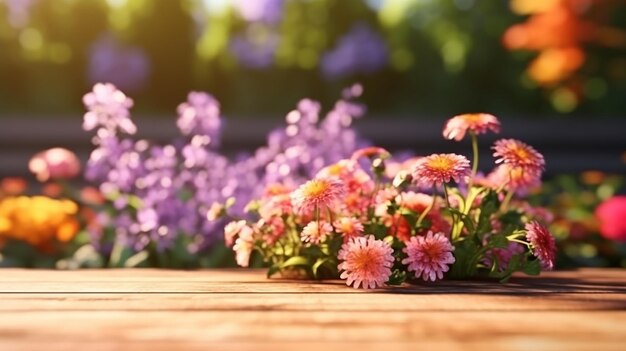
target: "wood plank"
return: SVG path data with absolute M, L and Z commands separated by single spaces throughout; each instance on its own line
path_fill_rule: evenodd
M 274 279 L 266 279 L 263 270 L 245 270 L 241 269 L 221 270 L 180 271 L 145 269 L 123 270 L 35 271 L 33 270 L 0 270 L 0 293 L 123 293 L 127 294 L 136 293 L 229 293 L 233 294 L 242 293 L 346 293 L 355 294 L 372 292 L 349 288 L 341 281 L 317 281 Z M 540 277 L 517 276 L 505 285 L 492 280 L 486 281 L 444 281 L 387 288 L 376 290 L 396 293 L 423 294 L 446 293 L 516 294 L 577 293 L 588 293 L 621 294 L 626 293 L 626 271 L 618 269 L 607 269 L 598 271 L 586 270 L 559 272 L 547 272 Z
M 266 278 L 261 270 L 164 271 L 160 270 L 114 270 L 38 271 L 9 269 L 0 271 L 0 350 L 64 349 L 115 350 L 149 349 L 154 350 L 204 349 L 235 350 L 381 349 L 413 350 L 417 346 L 428 349 L 465 350 L 503 349 L 536 350 L 622 350 L 626 337 L 626 271 L 589 269 L 563 272 L 549 272 L 540 277 L 515 277 L 508 285 L 488 281 L 447 281 L 368 291 L 350 289 L 339 281 L 316 282 Z
M 345 313 L 366 311 L 377 312 L 405 311 L 410 312 L 423 311 L 427 312 L 474 311 L 482 312 L 519 311 L 533 312 L 540 311 L 626 311 L 626 294 L 595 294 L 585 295 L 556 293 L 542 296 L 526 295 L 437 294 L 421 295 L 402 294 L 380 298 L 378 294 L 320 294 L 312 293 L 290 294 L 261 294 L 246 294 L 100 294 L 3 294 L 0 301 L 0 313 L 9 312 L 57 311 L 61 312 L 72 311 L 81 312 L 105 310 L 110 311 L 170 311 L 175 312 L 194 311 L 332 311 Z
M 77 342 L 93 343 L 105 340 L 181 342 L 185 341 L 202 343 L 244 340 L 250 342 L 366 342 L 391 340 L 406 341 L 428 340 L 434 342 L 457 340 L 484 342 L 506 338 L 550 341 L 567 340 L 590 344 L 597 341 L 608 343 L 626 343 L 626 329 L 623 322 L 626 317 L 626 312 L 535 312 L 531 314 L 522 312 L 379 312 L 345 313 L 312 311 L 300 312 L 266 311 L 239 311 L 233 312 L 215 311 L 153 312 L 117 311 L 58 312 L 4 313 L 0 323 L 0 338 L 5 341 L 12 340 L 47 341 L 52 343 L 70 340 Z

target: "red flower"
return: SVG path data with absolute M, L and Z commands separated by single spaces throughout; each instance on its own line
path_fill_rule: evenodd
M 603 237 L 611 240 L 626 241 L 626 196 L 615 196 L 600 204 L 595 211 L 596 218 L 598 219 L 600 226 L 600 232 Z

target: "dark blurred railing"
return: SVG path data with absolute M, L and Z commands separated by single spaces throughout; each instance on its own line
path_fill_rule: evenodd
M 624 158 L 626 150 L 626 119 L 583 120 L 557 119 L 540 120 L 536 119 L 502 119 L 503 129 L 499 137 L 517 138 L 532 145 L 545 155 L 548 167 L 548 174 L 594 170 L 626 174 L 626 164 Z M 85 161 L 91 148 L 90 139 L 92 134 L 81 131 L 81 117 L 51 116 L 45 119 L 22 116 L 4 116 L 0 117 L 0 177 L 11 175 L 26 175 L 28 159 L 36 152 L 49 147 L 62 146 L 73 150 Z M 434 152 L 457 152 L 469 155 L 469 141 L 458 142 L 442 140 L 441 131 L 444 121 L 415 118 L 393 118 L 389 116 L 370 116 L 354 123 L 363 137 L 390 150 L 410 150 L 418 154 L 424 155 Z M 267 132 L 281 124 L 282 120 L 261 118 L 227 118 L 223 138 L 223 149 L 227 152 L 242 150 L 251 150 L 264 143 Z M 140 137 L 161 142 L 170 140 L 179 135 L 173 119 L 136 117 Z M 491 163 L 489 146 L 497 137 L 493 135 L 481 137 L 483 166 L 489 167 Z

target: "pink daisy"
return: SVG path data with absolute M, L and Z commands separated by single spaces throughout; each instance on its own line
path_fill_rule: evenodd
M 415 277 L 418 278 L 422 277 L 425 281 L 431 280 L 432 281 L 443 278 L 443 274 L 449 270 L 448 265 L 454 263 L 455 259 L 451 252 L 455 249 L 446 236 L 441 233 L 434 234 L 430 232 L 425 236 L 417 236 L 413 237 L 406 243 L 406 247 L 402 251 L 409 256 L 402 261 L 403 264 L 408 264 L 408 269 L 415 272 Z
M 235 238 L 246 224 L 246 220 L 241 220 L 237 221 L 233 221 L 227 224 L 224 228 L 224 233 L 225 243 L 228 247 L 232 246 Z
M 324 241 L 329 234 L 333 232 L 333 228 L 328 222 L 322 221 L 311 221 L 304 227 L 301 233 L 301 241 L 313 244 L 318 244 Z
M 554 268 L 556 253 L 556 247 L 554 238 L 546 227 L 535 221 L 531 221 L 524 226 L 527 232 L 526 237 L 529 242 L 530 242 L 533 255 L 539 259 L 544 269 L 550 270 Z
M 389 279 L 394 259 L 392 255 L 393 249 L 385 242 L 381 240 L 376 240 L 372 234 L 371 236 L 351 238 L 348 242 L 344 243 L 338 254 L 338 259 L 342 261 L 337 267 L 341 273 L 340 278 L 345 279 L 347 285 L 357 288 L 361 287 L 366 289 L 371 288 L 376 288 L 384 285 Z
M 334 222 L 334 226 L 338 233 L 342 234 L 345 240 L 349 239 L 353 237 L 359 236 L 363 233 L 364 229 L 363 225 L 360 221 L 355 218 L 349 217 L 344 217 L 339 219 Z
M 500 129 L 500 122 L 495 116 L 485 113 L 470 113 L 456 116 L 447 121 L 443 131 L 443 136 L 447 139 L 459 141 L 463 139 L 468 130 L 476 134 L 483 134 L 490 130 L 495 133 L 499 133 Z
M 331 208 L 335 202 L 344 195 L 345 191 L 343 184 L 339 181 L 328 178 L 317 178 L 307 182 L 294 191 L 291 195 L 292 204 L 296 212 L 300 214 L 310 214 L 316 209 Z
M 494 189 L 504 185 L 504 189 L 521 193 L 525 193 L 529 190 L 538 186 L 541 184 L 541 173 L 534 169 L 526 169 L 519 167 L 512 167 L 506 164 L 501 164 L 494 169 L 486 178 L 486 183 L 491 184 Z
M 233 249 L 236 254 L 236 261 L 238 265 L 244 267 L 248 267 L 251 254 L 254 246 L 253 229 L 246 225 L 239 231 L 239 236 L 235 242 Z
M 419 185 L 427 186 L 431 187 L 437 185 L 450 182 L 452 180 L 456 181 L 457 183 L 461 181 L 463 177 L 468 176 L 470 172 L 470 164 L 468 159 L 462 155 L 452 154 L 433 154 L 419 160 L 413 171 L 413 180 Z
M 518 140 L 512 139 L 503 139 L 496 141 L 493 147 L 494 152 L 493 156 L 497 158 L 495 163 L 499 164 L 501 163 L 511 166 L 509 167 L 522 168 L 526 172 L 532 172 L 539 173 L 545 168 L 545 161 L 543 156 L 536 150 L 532 147 Z

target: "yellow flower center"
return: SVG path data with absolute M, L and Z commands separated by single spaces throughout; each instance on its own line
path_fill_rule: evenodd
M 319 197 L 323 194 L 328 190 L 329 186 L 328 182 L 321 180 L 312 180 L 306 184 L 303 190 L 303 194 L 308 198 L 314 198 Z
M 432 159 L 430 161 L 428 165 L 429 167 L 430 168 L 436 171 L 447 171 L 451 170 L 454 166 L 454 160 L 451 159 L 447 157 L 443 157 L 439 156 Z

